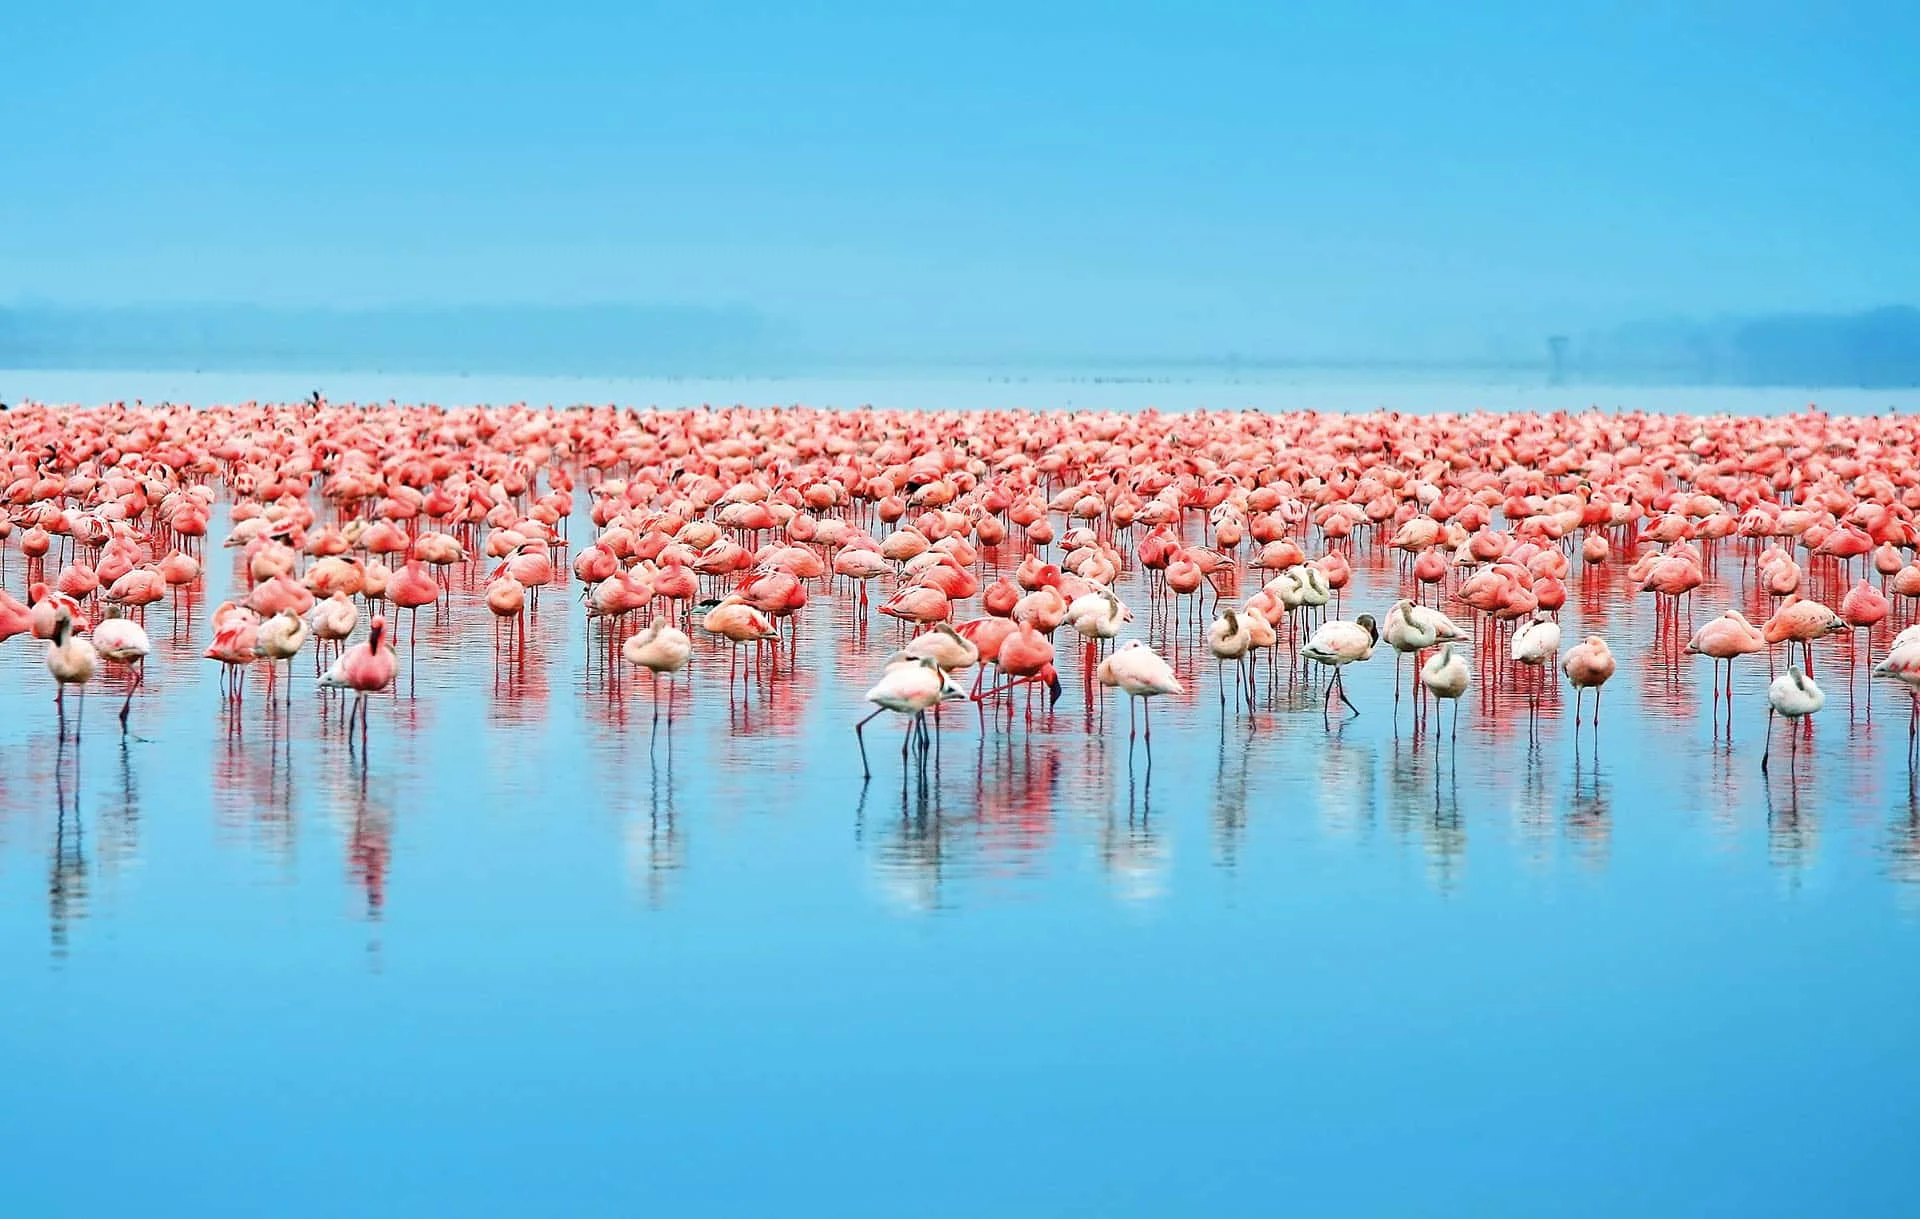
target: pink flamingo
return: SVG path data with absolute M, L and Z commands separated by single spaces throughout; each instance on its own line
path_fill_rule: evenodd
M 320 688 L 350 690 L 357 695 L 346 725 L 350 749 L 355 714 L 359 715 L 363 748 L 367 731 L 365 701 L 368 694 L 384 691 L 392 685 L 397 671 L 397 657 L 386 638 L 387 622 L 384 615 L 376 615 L 371 619 L 369 637 L 365 642 L 348 647 L 319 680 Z

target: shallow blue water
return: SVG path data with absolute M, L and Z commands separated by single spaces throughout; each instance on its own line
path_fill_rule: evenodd
M 1771 783 L 1759 773 L 1765 658 L 1739 669 L 1732 743 L 1708 710 L 1706 667 L 1656 643 L 1651 599 L 1627 600 L 1617 568 L 1580 582 L 1566 636 L 1602 628 L 1623 658 L 1597 735 L 1552 693 L 1532 734 L 1526 697 L 1475 688 L 1453 747 L 1395 728 L 1390 653 L 1349 674 L 1361 718 L 1329 731 L 1309 676 L 1262 672 L 1259 713 L 1221 713 L 1212 665 L 1168 644 L 1195 693 L 1156 707 L 1150 765 L 1119 702 L 1089 713 L 1073 654 L 1058 708 L 983 735 L 971 710 L 949 710 L 935 767 L 904 775 L 892 724 L 872 726 L 873 782 L 863 785 L 849 724 L 894 626 L 876 619 L 861 639 L 844 599 L 819 592 L 778 675 L 729 701 L 725 655 L 705 644 L 656 742 L 646 683 L 610 682 L 570 592 L 549 592 L 522 662 L 500 666 L 470 571 L 441 617 L 423 616 L 413 677 L 376 705 L 364 763 L 302 667 L 290 709 L 272 710 L 257 681 L 238 710 L 224 706 L 205 647 L 207 610 L 232 587 L 224 551 L 191 609 L 154 607 L 155 657 L 123 743 L 107 681 L 88 696 L 82 743 L 59 747 L 37 645 L 0 646 L 0 1148 L 0 1212 L 8 1215 L 827 1214 L 1912 1215 L 1904 1156 L 1920 1110 L 1920 807 L 1905 764 L 1905 700 L 1848 680 L 1845 641 L 1822 644 L 1817 672 L 1833 699 L 1796 753 L 1780 731 Z M 1746 595 L 1728 552 L 1696 597 L 1696 621 Z M 1397 577 L 1389 558 L 1362 553 L 1357 601 L 1381 613 Z M 2 578 L 17 594 L 24 573 L 16 550 Z
M 1699 414 L 1766 415 L 1801 410 L 1814 403 L 1833 415 L 1920 411 L 1920 387 L 1661 385 L 1586 382 L 1546 384 L 1543 370 L 1529 367 L 1477 370 L 1332 367 L 1223 368 L 1161 365 L 1057 369 L 1024 365 L 825 370 L 785 377 L 624 377 L 328 371 L 260 372 L 0 369 L 0 399 L 89 404 L 116 400 L 206 403 L 300 400 L 319 389 L 333 402 L 595 404 L 684 407 L 693 404 L 921 409 L 1264 410 L 1366 411 L 1385 408 L 1405 412 L 1644 410 Z

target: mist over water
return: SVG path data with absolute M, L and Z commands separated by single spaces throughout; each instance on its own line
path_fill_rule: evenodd
M 860 370 L 787 377 L 633 377 L 400 374 L 369 372 L 164 372 L 0 370 L 0 399 L 86 404 L 141 400 L 204 403 L 302 399 L 319 390 L 332 402 L 431 402 L 449 406 L 486 402 L 683 407 L 702 404 L 902 409 L 1281 410 L 1460 412 L 1479 410 L 1645 410 L 1708 414 L 1777 414 L 1816 405 L 1836 415 L 1920 410 L 1920 389 L 1870 389 L 1824 386 L 1792 388 L 1640 384 L 1550 384 L 1535 369 L 1469 375 L 1401 370 L 1303 369 L 1225 373 L 1216 368 L 1116 367 L 1106 371 L 955 368 Z

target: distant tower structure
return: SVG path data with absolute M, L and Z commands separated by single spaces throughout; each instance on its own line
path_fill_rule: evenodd
M 1550 359 L 1550 384 L 1558 385 L 1564 383 L 1567 369 L 1567 356 L 1571 339 L 1563 335 L 1549 336 L 1547 342 Z

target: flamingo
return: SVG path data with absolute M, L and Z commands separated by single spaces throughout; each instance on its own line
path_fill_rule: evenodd
M 230 682 L 229 693 L 236 701 L 243 693 L 242 670 L 257 658 L 258 617 L 250 610 L 228 603 L 214 614 L 215 634 L 203 656 L 221 662 L 223 679 Z
M 255 645 L 258 655 L 268 663 L 268 682 L 270 693 L 275 683 L 275 666 L 285 664 L 289 677 L 287 699 L 291 704 L 291 662 L 306 643 L 310 633 L 309 625 L 290 607 L 281 610 L 257 628 Z
M 1337 691 L 1342 702 L 1356 717 L 1360 712 L 1345 694 L 1342 673 L 1346 665 L 1369 659 L 1380 636 L 1374 618 L 1368 614 L 1361 614 L 1353 621 L 1333 620 L 1324 623 L 1314 631 L 1300 651 L 1301 657 L 1334 669 L 1330 692 Z M 1330 698 L 1323 705 L 1323 720 L 1327 717 Z
M 345 726 L 350 750 L 355 716 L 359 717 L 363 748 L 367 733 L 366 696 L 384 691 L 392 686 L 397 672 L 397 657 L 386 637 L 387 623 L 385 616 L 376 614 L 371 620 L 368 639 L 346 649 L 320 678 L 318 684 L 323 689 L 351 690 L 356 695 Z
M 648 670 L 654 687 L 653 716 L 656 731 L 659 717 L 658 680 L 663 673 L 670 677 L 686 668 L 691 658 L 691 640 L 685 633 L 664 619 L 655 618 L 648 626 L 624 641 L 621 650 L 623 658 L 632 666 Z
M 29 607 L 10 596 L 4 589 L 0 587 L 0 643 L 17 634 L 35 634 L 33 614 Z
M 1817 713 L 1823 708 L 1826 696 L 1809 675 L 1796 664 L 1790 664 L 1787 672 L 1774 679 L 1767 691 L 1769 707 L 1768 739 L 1763 751 L 1761 766 L 1763 773 L 1768 769 L 1773 722 L 1775 714 L 1786 717 L 1791 724 Z
M 1920 729 L 1920 625 L 1904 629 L 1895 639 L 1885 658 L 1872 668 L 1873 676 L 1888 677 L 1906 686 L 1911 700 L 1909 724 L 1909 760 L 1912 765 L 1918 748 L 1916 734 Z
M 980 661 L 980 650 L 977 645 L 963 636 L 946 622 L 937 622 L 928 630 L 910 640 L 902 653 L 912 659 L 932 659 L 945 673 L 954 673 L 971 667 Z
M 1753 654 L 1764 650 L 1766 643 L 1764 635 L 1737 610 L 1731 610 L 1707 623 L 1695 632 L 1684 650 L 1689 654 L 1709 656 L 1714 662 L 1714 686 L 1717 700 L 1720 689 L 1720 665 L 1726 664 L 1726 695 L 1731 715 L 1732 689 L 1732 661 L 1739 656 Z
M 1581 722 L 1581 703 L 1586 690 L 1594 690 L 1595 699 L 1593 722 L 1597 729 L 1602 688 L 1615 672 L 1617 664 L 1604 637 L 1591 634 L 1581 643 L 1568 650 L 1562 659 L 1561 667 L 1570 684 L 1576 689 L 1576 728 Z
M 865 700 L 875 705 L 875 710 L 855 723 L 855 731 L 863 768 L 863 779 L 871 779 L 871 771 L 864 745 L 863 729 L 875 716 L 890 710 L 909 717 L 902 749 L 903 766 L 917 733 L 925 734 L 924 713 L 942 702 L 967 699 L 967 695 L 931 658 L 911 659 L 903 657 L 899 662 L 889 664 L 879 681 L 866 692 Z
M 1143 641 L 1135 639 L 1128 642 L 1099 664 L 1098 679 L 1103 686 L 1121 689 L 1131 699 L 1139 698 L 1144 737 L 1150 750 L 1151 736 L 1150 699 L 1157 696 L 1185 694 L 1185 690 L 1168 663 Z M 1132 722 L 1130 718 L 1129 742 L 1133 740 Z
M 323 601 L 318 601 L 308 615 L 309 630 L 316 642 L 329 642 L 338 645 L 350 636 L 358 623 L 358 610 L 344 592 L 335 592 Z M 318 667 L 318 649 L 316 645 L 316 671 Z
M 733 644 L 734 657 L 730 666 L 730 689 L 733 674 L 738 668 L 738 648 L 747 644 L 757 645 L 778 637 L 778 630 L 764 612 L 746 603 L 738 594 L 731 594 L 710 609 L 703 619 L 703 629 Z
M 151 644 L 146 632 L 139 624 L 123 616 L 115 607 L 96 627 L 93 634 L 93 644 L 99 659 L 124 666 L 129 670 L 130 677 L 126 698 L 119 713 L 123 735 L 126 731 L 133 692 L 144 682 L 144 660 L 151 652 Z
M 1465 635 L 1444 612 L 1403 598 L 1390 607 L 1381 625 L 1381 638 L 1395 651 L 1395 723 L 1400 697 L 1400 667 L 1403 655 L 1418 654 L 1443 643 L 1464 643 Z
M 1510 646 L 1510 658 L 1516 663 L 1541 671 L 1560 650 L 1561 632 L 1559 625 L 1546 610 L 1536 610 L 1532 618 L 1515 631 Z M 1528 701 L 1537 719 L 1537 695 Z
M 1208 628 L 1207 641 L 1209 649 L 1217 663 L 1216 670 L 1223 664 L 1233 663 L 1236 676 L 1236 686 L 1243 675 L 1244 663 L 1253 645 L 1252 628 L 1243 615 L 1230 606 L 1225 606 Z M 1221 709 L 1224 715 L 1226 705 L 1225 681 L 1219 678 L 1217 684 Z M 1249 710 L 1252 710 L 1252 695 L 1249 689 L 1248 696 Z M 1236 702 L 1239 695 L 1236 687 Z
M 60 740 L 65 738 L 64 693 L 69 685 L 79 687 L 80 709 L 77 715 L 74 739 L 78 740 L 84 713 L 84 688 L 96 672 L 97 656 L 93 643 L 74 633 L 72 615 L 65 605 L 58 605 L 55 610 L 53 626 L 45 657 L 45 667 L 56 683 L 56 702 Z
M 1424 688 L 1438 699 L 1453 703 L 1455 707 L 1452 738 L 1457 741 L 1459 702 L 1469 687 L 1469 667 L 1464 659 L 1457 654 L 1453 641 L 1440 645 L 1440 650 L 1428 658 L 1420 669 L 1419 678 Z M 1439 732 L 1439 722 L 1436 717 L 1435 730 L 1436 740 Z
M 1792 597 L 1761 627 L 1763 636 L 1768 645 L 1799 642 L 1802 646 L 1806 673 L 1812 673 L 1812 641 L 1827 635 L 1842 633 L 1849 629 L 1844 619 L 1821 602 Z

